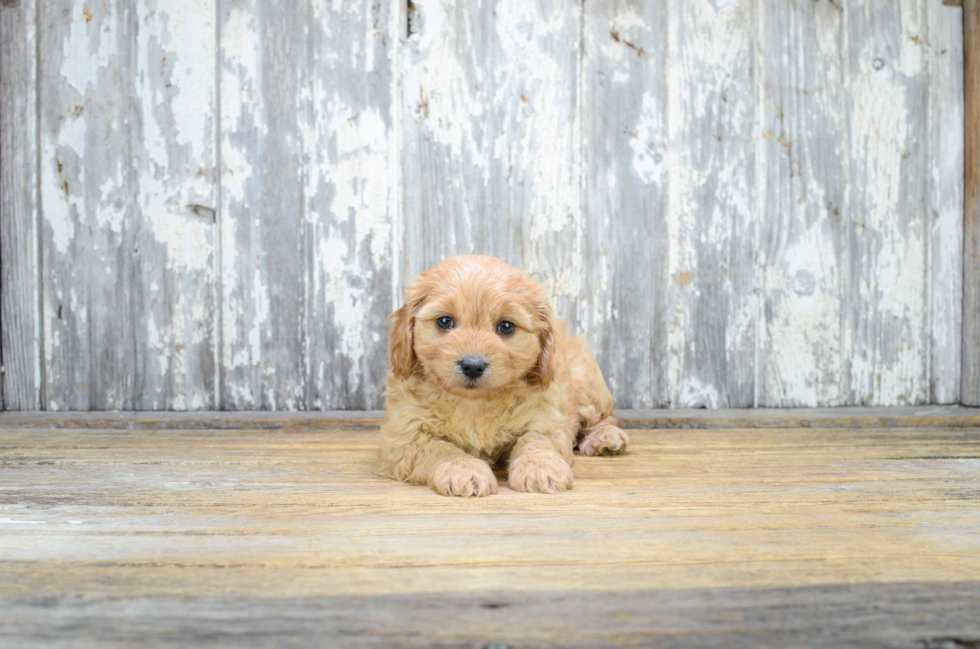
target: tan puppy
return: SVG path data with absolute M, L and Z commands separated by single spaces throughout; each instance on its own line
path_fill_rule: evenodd
M 570 465 L 576 440 L 582 455 L 624 452 L 629 440 L 613 419 L 613 400 L 584 337 L 569 337 L 563 323 L 556 321 L 544 289 L 520 271 L 495 258 L 477 255 L 456 256 L 419 275 L 406 291 L 406 303 L 389 318 L 389 356 L 392 372 L 387 378 L 385 422 L 382 427 L 381 473 L 401 481 L 430 485 L 439 493 L 458 496 L 484 496 L 498 492 L 498 484 L 489 464 L 507 460 L 509 487 L 518 491 L 555 493 L 572 488 L 573 476 Z

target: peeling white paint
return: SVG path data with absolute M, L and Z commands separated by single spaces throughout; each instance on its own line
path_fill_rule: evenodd
M 157 241 L 167 246 L 168 256 L 168 267 L 178 271 L 210 271 L 211 240 L 211 224 L 202 222 L 201 218 L 194 216 L 189 217 L 182 215 L 156 211 L 150 218 L 150 226 Z
M 465 150 L 477 151 L 481 148 L 474 134 L 474 127 L 484 115 L 485 101 L 464 101 L 473 87 L 484 88 L 489 82 L 487 73 L 479 68 L 474 71 L 478 76 L 471 78 L 457 56 L 459 33 L 447 14 L 453 8 L 442 0 L 420 0 L 415 6 L 417 15 L 425 22 L 412 38 L 415 46 L 420 53 L 420 65 L 407 65 L 402 68 L 403 101 L 412 106 L 418 120 L 424 119 L 430 136 L 437 142 L 447 145 L 457 154 Z M 471 159 L 474 164 L 485 169 L 486 159 L 480 155 Z
M 750 2 L 737 2 L 729 8 L 702 1 L 687 4 L 685 13 L 668 11 L 668 29 L 671 36 L 668 57 L 668 178 L 667 204 L 668 274 L 674 280 L 667 282 L 671 307 L 667 327 L 667 380 L 672 389 L 671 404 L 692 403 L 701 399 L 690 395 L 717 395 L 717 405 L 744 404 L 745 394 L 732 394 L 739 385 L 732 379 L 739 375 L 743 384 L 749 383 L 741 373 L 752 369 L 758 316 L 758 297 L 753 286 L 735 282 L 734 273 L 744 272 L 742 260 L 730 258 L 729 251 L 738 251 L 755 241 L 756 198 L 752 176 L 754 148 L 747 144 L 754 142 L 755 88 L 749 73 L 754 32 L 747 29 Z M 725 349 L 715 348 L 697 333 L 721 328 Z M 709 290 L 720 298 L 711 315 L 698 318 L 696 308 L 704 308 Z M 728 392 L 722 401 L 722 381 Z
M 85 95 L 89 90 L 98 86 L 100 76 L 109 72 L 107 63 L 119 54 L 117 48 L 116 22 L 110 14 L 94 19 L 86 17 L 87 5 L 77 1 L 72 7 L 69 32 L 63 43 L 63 59 L 61 74 L 67 84 L 80 94 Z M 100 4 L 93 3 L 93 11 L 111 13 L 112 9 L 108 3 Z M 101 64 L 95 63 L 97 59 Z
M 928 387 L 922 380 L 926 349 L 921 346 L 925 329 L 926 262 L 921 215 L 914 205 L 905 205 L 901 195 L 915 182 L 904 174 L 912 138 L 909 112 L 913 99 L 907 80 L 895 74 L 884 59 L 874 38 L 857 45 L 862 48 L 860 59 L 868 62 L 865 71 L 852 81 L 850 107 L 850 143 L 852 155 L 862 156 L 866 171 L 851 190 L 861 200 L 849 211 L 863 253 L 859 299 L 862 304 L 875 305 L 866 312 L 868 339 L 858 341 L 851 358 L 851 383 L 858 399 L 875 405 L 890 404 L 904 405 L 921 401 Z M 910 40 L 898 54 L 908 72 L 914 74 L 920 65 L 919 55 L 905 52 L 922 48 Z M 899 227 L 898 210 L 906 211 L 907 227 Z M 902 17 L 910 17 L 905 6 Z
M 445 0 L 417 0 L 415 34 L 406 40 L 398 8 L 386 24 L 373 24 L 377 8 L 341 2 L 311 4 L 312 23 L 294 38 L 318 37 L 315 69 L 297 86 L 299 113 L 279 144 L 301 157 L 303 241 L 286 259 L 268 258 L 256 235 L 262 217 L 250 202 L 269 167 L 285 161 L 258 157 L 255 146 L 279 117 L 268 74 L 280 64 L 250 4 L 139 0 L 132 51 L 112 5 L 74 3 L 50 52 L 57 88 L 41 131 L 42 240 L 50 266 L 77 264 L 78 280 L 64 275 L 47 283 L 41 323 L 48 368 L 105 316 L 90 301 L 106 286 L 130 277 L 114 258 L 138 222 L 132 253 L 149 276 L 143 346 L 150 399 L 172 391 L 168 408 L 204 408 L 197 346 L 220 345 L 214 357 L 223 371 L 249 377 L 222 393 L 232 404 L 300 408 L 338 402 L 337 384 L 361 391 L 385 332 L 374 308 L 379 295 L 441 254 L 494 246 L 540 279 L 573 329 L 624 337 L 645 354 L 669 403 L 689 407 L 729 405 L 738 386 L 753 370 L 767 388 L 762 400 L 807 405 L 918 403 L 933 393 L 955 399 L 958 374 L 941 359 L 957 357 L 959 309 L 941 286 L 961 271 L 962 168 L 961 97 L 955 97 L 957 23 L 922 0 L 905 0 L 891 8 L 869 3 L 789 9 L 816 21 L 797 25 L 820 57 L 841 61 L 825 75 L 844 84 L 836 95 L 817 85 L 794 89 L 798 111 L 824 106 L 837 139 L 844 193 L 817 177 L 834 171 L 791 143 L 829 137 L 818 120 L 797 124 L 773 102 L 756 103 L 776 77 L 764 65 L 795 66 L 805 59 L 767 57 L 765 6 L 750 0 L 675 0 L 660 14 L 643 2 L 609 9 L 601 25 L 585 24 L 581 4 L 503 2 L 464 13 Z M 635 209 L 665 210 L 666 230 L 656 232 L 667 260 L 649 280 L 666 324 L 659 350 L 622 317 L 630 305 L 614 300 L 617 242 L 634 243 L 616 220 L 621 203 L 602 216 L 584 212 L 641 183 L 665 202 Z M 311 389 L 280 381 L 276 281 L 264 271 L 272 264 L 303 265 L 304 285 L 299 320 Z M 620 157 L 605 173 L 600 194 L 583 194 L 595 126 L 581 122 L 586 84 L 595 93 L 611 87 L 637 105 L 609 117 L 618 142 L 601 153 Z M 774 183 L 801 200 L 792 225 L 769 198 Z M 134 160 L 99 149 L 104 137 L 133 133 Z M 911 207 L 900 198 L 923 168 L 933 193 Z M 641 404 L 654 388 L 612 378 L 617 393 Z M 787 156 L 791 178 L 757 177 L 769 169 L 761 154 Z M 106 104 L 106 96 L 132 84 L 132 116 Z M 923 91 L 931 93 L 929 142 L 916 113 Z M 391 106 L 372 104 L 366 94 L 379 82 L 391 90 Z M 222 196 L 215 193 L 215 129 L 220 129 Z M 599 79 L 585 78 L 594 55 L 608 63 Z M 216 331 L 215 294 L 220 280 L 223 328 Z M 874 33 L 855 39 L 859 21 L 873 21 Z M 59 394 L 46 404 L 53 409 L 77 406 Z M 215 50 L 215 16 L 222 20 L 222 51 Z M 929 162 L 903 162 L 916 145 Z M 781 217 L 788 224 L 772 228 L 772 242 L 758 234 Z M 611 235 L 600 245 L 585 238 L 598 229 Z M 848 269 L 863 280 L 851 296 Z M 220 56 L 221 88 L 214 79 L 214 57 Z M 420 235 L 405 210 L 430 229 Z M 92 255 L 89 269 L 69 255 Z M 220 91 L 222 124 L 214 123 Z M 76 381 L 67 371 L 53 381 Z M 313 338 L 328 332 L 331 346 Z
M 63 184 L 56 181 L 60 174 L 57 168 L 57 151 L 55 143 L 44 141 L 44 167 L 42 171 L 43 181 L 41 185 L 45 221 L 50 230 L 50 238 L 59 254 L 67 254 L 75 233 L 73 213 L 73 202 L 70 196 L 65 194 L 63 190 Z
M 636 125 L 630 133 L 630 145 L 633 151 L 633 168 L 639 177 L 646 183 L 661 184 L 663 179 L 663 164 L 665 160 L 662 143 L 657 141 L 664 129 L 662 107 L 652 93 L 648 92 L 643 95 L 641 108 Z

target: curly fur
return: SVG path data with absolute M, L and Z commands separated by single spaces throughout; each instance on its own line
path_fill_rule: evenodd
M 556 320 L 544 289 L 522 272 L 493 257 L 466 254 L 448 260 L 421 274 L 407 289 L 405 304 L 389 317 L 389 360 L 392 372 L 387 376 L 385 417 L 380 454 L 380 473 L 413 484 L 424 484 L 445 495 L 482 496 L 498 493 L 498 485 L 490 464 L 500 462 L 508 464 L 508 486 L 516 491 L 554 493 L 573 488 L 573 475 L 570 464 L 576 442 L 584 455 L 624 452 L 629 439 L 615 424 L 613 401 L 585 339 L 569 336 L 563 323 Z M 460 358 L 476 355 L 490 363 L 485 375 L 474 382 L 457 369 Z M 507 337 L 497 334 L 497 325 L 504 320 L 514 323 L 516 331 Z M 456 324 L 451 330 L 440 330 L 435 321 L 449 315 Z

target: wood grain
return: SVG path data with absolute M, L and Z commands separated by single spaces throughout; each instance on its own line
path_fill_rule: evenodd
M 830 405 L 848 403 L 842 383 L 845 354 L 843 349 L 845 246 L 844 204 L 846 152 L 841 145 L 846 139 L 845 81 L 840 54 L 844 46 L 845 10 L 833 3 L 787 2 L 764 2 L 760 17 L 766 45 L 762 54 L 761 167 L 764 171 L 764 217 L 760 226 L 760 289 L 764 297 L 759 346 L 760 406 L 799 406 L 815 403 Z
M 659 277 L 659 286 L 666 291 L 670 312 L 667 348 L 661 350 L 657 361 L 668 364 L 671 406 L 720 408 L 749 407 L 756 403 L 756 357 L 759 311 L 756 270 L 758 188 L 761 177 L 757 167 L 758 111 L 758 3 L 747 0 L 719 2 L 677 0 L 668 3 L 668 168 L 671 172 L 667 211 L 668 277 Z
M 198 62 L 214 60 L 214 4 L 188 0 L 160 6 L 152 0 L 115 5 L 74 2 L 45 6 L 42 15 L 42 115 L 41 190 L 43 201 L 45 400 L 45 409 L 198 409 L 214 407 L 214 276 L 212 266 L 215 196 L 214 185 L 214 68 Z
M 39 273 L 37 222 L 38 213 L 37 168 L 36 37 L 36 6 L 34 0 L 27 0 L 18 6 L 5 4 L 0 11 L 0 274 L 0 360 L 2 364 L 2 389 L 0 393 L 0 409 L 35 410 L 40 407 L 41 376 L 38 309 Z
M 134 408 L 142 410 L 198 410 L 215 408 L 215 376 L 217 279 L 214 272 L 217 198 L 215 135 L 217 130 L 215 67 L 215 6 L 213 0 L 138 0 L 134 5 L 137 23 L 134 58 L 135 97 L 132 118 L 134 131 L 130 163 L 134 177 L 136 246 L 133 256 L 132 300 L 137 351 Z
M 773 429 L 798 428 L 980 428 L 980 409 L 956 406 L 896 407 L 895 408 L 847 407 L 824 409 L 717 409 L 617 410 L 616 415 L 620 426 L 627 429 L 697 429 L 762 428 Z M 266 430 L 318 429 L 377 430 L 382 422 L 383 411 L 338 411 L 318 412 L 197 412 L 193 413 L 173 412 L 102 412 L 70 413 L 64 412 L 0 413 L 0 429 L 4 428 L 190 430 L 214 429 L 219 430 L 255 429 Z
M 135 383 L 138 355 L 133 296 L 138 239 L 135 171 L 130 161 L 134 135 L 129 99 L 135 95 L 134 59 L 137 49 L 133 38 L 138 14 L 132 3 L 86 3 L 81 0 L 58 0 L 40 4 L 40 134 L 41 254 L 43 260 L 42 321 L 45 410 L 132 409 L 136 407 Z
M 323 597 L 241 600 L 220 596 L 189 602 L 177 598 L 153 597 L 136 602 L 107 598 L 43 597 L 2 597 L 10 621 L 0 639 L 2 646 L 59 646 L 66 641 L 73 647 L 103 647 L 109 644 L 151 640 L 157 644 L 206 644 L 210 647 L 310 647 L 329 637 L 333 647 L 483 647 L 501 643 L 514 647 L 713 647 L 825 647 L 829 649 L 877 646 L 935 649 L 959 649 L 979 636 L 974 607 L 980 597 L 978 583 L 943 584 L 918 582 L 901 584 L 819 586 L 795 588 L 751 588 L 635 591 L 626 593 L 558 592 L 504 592 L 362 597 Z M 85 628 L 87 637 L 72 636 L 72 629 Z M 588 623 L 582 623 L 583 610 L 589 613 Z M 41 633 L 48 641 L 37 645 Z
M 929 130 L 928 141 L 930 165 L 934 171 L 930 176 L 928 214 L 931 229 L 928 242 L 930 275 L 928 279 L 929 301 L 925 306 L 930 324 L 930 399 L 934 404 L 959 402 L 958 390 L 964 357 L 962 352 L 963 300 L 956 300 L 957 295 L 964 295 L 963 272 L 964 158 L 963 105 L 964 78 L 963 63 L 963 13 L 931 1 L 926 4 L 930 37 L 924 48 L 929 70 Z
M 964 103 L 962 34 L 977 11 L 972 0 L 961 10 L 928 0 L 830 2 L 751 0 L 544 2 L 433 0 L 403 3 L 242 0 L 129 0 L 113 3 L 61 0 L 5 4 L 5 33 L 24 31 L 30 38 L 4 38 L 3 193 L 0 282 L 4 407 L 11 409 L 319 410 L 382 407 L 385 321 L 412 275 L 457 252 L 489 252 L 528 270 L 545 284 L 569 327 L 589 337 L 620 407 L 786 407 L 980 402 L 976 208 L 975 157 L 964 162 Z
M 310 242 L 304 238 L 305 201 L 303 171 L 305 114 L 300 105 L 301 93 L 307 90 L 310 60 L 303 35 L 307 16 L 304 3 L 298 0 L 282 3 L 269 0 L 220 0 L 220 10 L 221 194 L 220 214 L 222 310 L 220 408 L 238 410 L 269 409 L 299 409 L 305 404 L 307 375 L 305 362 L 307 247 Z
M 607 383 L 622 408 L 662 407 L 672 400 L 665 359 L 668 340 L 667 278 L 668 242 L 661 234 L 667 230 L 668 143 L 667 138 L 667 6 L 660 2 L 586 2 L 584 8 L 582 98 L 582 126 L 585 140 L 583 233 L 583 287 L 577 328 L 592 341 Z
M 302 105 L 304 127 L 304 172 L 307 216 L 305 226 L 307 265 L 307 337 L 304 355 L 309 377 L 302 407 L 318 410 L 339 408 L 358 409 L 381 407 L 385 376 L 387 341 L 383 324 L 393 306 L 394 229 L 397 201 L 398 141 L 394 122 L 397 118 L 394 60 L 402 29 L 397 3 L 346 1 L 326 9 L 321 1 L 308 1 L 307 50 L 311 58 Z
M 222 336 L 222 408 L 287 410 L 379 407 L 385 367 L 384 320 L 392 308 L 392 242 L 395 199 L 395 143 L 392 110 L 393 17 L 387 4 L 362 2 L 322 3 L 224 0 L 221 4 L 222 202 L 221 218 Z
M 961 402 L 968 405 L 980 406 L 980 2 L 976 0 L 964 0 L 963 9 L 964 37 L 965 121 L 965 196 L 963 306 L 963 321 Z
M 848 348 L 844 371 L 849 403 L 866 405 L 927 403 L 929 399 L 928 348 L 930 329 L 925 306 L 928 294 L 926 266 L 930 216 L 926 211 L 928 203 L 928 91 L 924 45 L 928 39 L 924 2 L 906 0 L 896 3 L 867 2 L 846 13 L 846 79 L 847 87 L 849 179 L 844 208 L 846 236 L 844 343 Z
M 295 646 L 325 633 L 348 646 L 456 646 L 497 640 L 527 647 L 581 642 L 581 646 L 732 646 L 734 637 L 754 646 L 920 646 L 949 637 L 972 641 L 980 632 L 974 612 L 980 601 L 980 519 L 976 514 L 980 428 L 813 428 L 632 431 L 631 453 L 619 458 L 575 458 L 576 489 L 553 497 L 511 492 L 476 500 L 452 499 L 372 475 L 378 433 L 296 427 L 279 431 L 246 426 L 235 430 L 4 427 L 0 433 L 0 603 L 0 646 L 61 646 L 130 641 L 181 645 L 207 639 L 218 646 Z

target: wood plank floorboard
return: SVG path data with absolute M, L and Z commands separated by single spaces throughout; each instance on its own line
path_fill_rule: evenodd
M 980 426 L 970 408 L 938 411 L 891 409 L 871 412 L 745 413 L 688 415 L 686 426 L 676 413 L 626 413 L 625 420 L 668 422 L 664 428 L 631 430 L 630 454 L 612 458 L 575 457 L 575 490 L 552 497 L 511 492 L 476 500 L 451 499 L 375 476 L 371 468 L 378 440 L 374 413 L 327 416 L 102 414 L 0 414 L 0 647 L 209 646 L 232 647 L 734 647 L 901 647 L 933 649 L 980 648 Z

